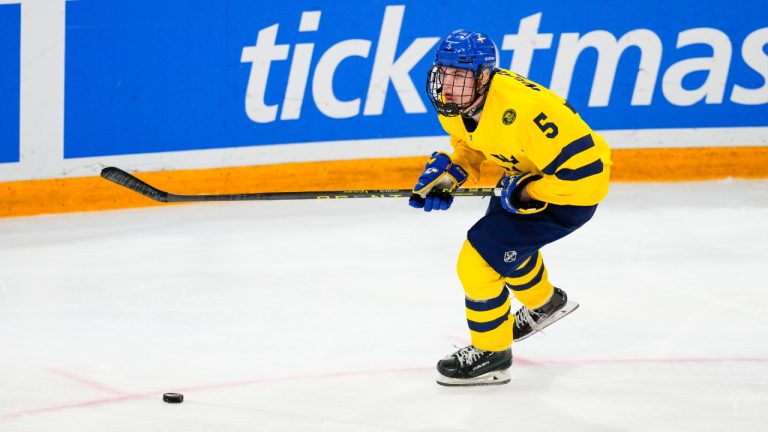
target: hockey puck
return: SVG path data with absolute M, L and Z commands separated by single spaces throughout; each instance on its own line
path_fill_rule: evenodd
M 163 401 L 167 403 L 182 403 L 184 398 L 183 394 L 177 393 L 164 393 L 163 396 Z

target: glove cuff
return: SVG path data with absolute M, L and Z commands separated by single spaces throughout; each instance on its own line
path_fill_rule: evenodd
M 453 163 L 447 171 L 447 175 L 453 180 L 453 184 L 450 190 L 453 190 L 461 186 L 468 178 L 468 174 L 466 170 L 461 166 Z
M 542 178 L 542 176 L 531 173 L 525 175 L 518 181 L 510 195 L 511 201 L 511 205 L 521 214 L 529 214 L 541 212 L 548 206 L 548 203 L 533 199 L 523 201 L 521 197 L 523 191 L 527 184 Z

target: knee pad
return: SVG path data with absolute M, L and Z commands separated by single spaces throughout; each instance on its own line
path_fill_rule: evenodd
M 457 273 L 468 298 L 476 300 L 482 300 L 494 298 L 498 296 L 504 284 L 503 277 L 492 268 L 488 264 L 471 244 L 468 240 L 465 240 L 457 262 Z

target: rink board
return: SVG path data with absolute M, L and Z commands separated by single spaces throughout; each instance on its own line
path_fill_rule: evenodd
M 135 172 L 189 180 L 205 189 L 253 191 L 255 186 L 271 190 L 333 188 L 364 184 L 368 189 L 393 184 L 410 186 L 426 154 L 450 148 L 424 92 L 424 79 L 437 41 L 456 26 L 485 31 L 496 43 L 500 67 L 513 69 L 563 96 L 614 149 L 614 181 L 657 181 L 720 178 L 758 178 L 768 176 L 768 72 L 765 68 L 768 26 L 750 2 L 732 2 L 695 10 L 658 0 L 608 9 L 590 2 L 575 9 L 565 0 L 509 5 L 502 3 L 484 5 L 482 13 L 461 15 L 456 21 L 426 20 L 436 9 L 457 10 L 467 7 L 463 1 L 426 2 L 342 1 L 320 6 L 303 0 L 276 9 L 263 2 L 240 0 L 189 2 L 52 1 L 47 3 L 0 0 L 0 184 L 1 214 L 10 215 L 106 208 L 91 194 L 95 187 L 79 188 L 73 185 L 96 181 L 100 168 L 113 165 Z M 321 180 L 294 175 L 309 162 Z M 113 196 L 109 206 L 136 205 Z M 363 172 L 356 160 L 378 160 Z M 220 172 L 229 172 L 226 182 L 219 184 Z

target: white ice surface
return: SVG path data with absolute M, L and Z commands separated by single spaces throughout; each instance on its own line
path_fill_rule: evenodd
M 551 280 L 581 304 L 580 309 L 542 334 L 515 345 L 511 384 L 497 387 L 447 388 L 435 385 L 435 361 L 468 342 L 462 292 L 455 275 L 455 258 L 468 228 L 483 214 L 487 201 L 477 198 L 457 199 L 451 212 L 427 214 L 410 209 L 402 199 L 201 204 L 121 211 L 0 219 L 0 431 L 218 431 L 515 431 L 768 431 L 768 181 L 726 181 L 674 184 L 617 184 L 589 225 L 543 250 Z M 161 402 L 161 394 L 172 391 L 184 393 L 186 401 L 178 406 Z

